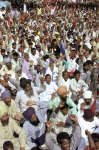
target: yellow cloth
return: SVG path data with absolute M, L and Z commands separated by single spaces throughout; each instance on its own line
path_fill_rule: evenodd
M 11 118 L 15 119 L 16 115 L 19 115 L 17 106 L 14 100 L 11 100 L 11 104 L 12 105 L 8 106 L 3 102 L 5 101 L 0 101 L 0 105 L 2 105 L 7 108 L 8 113 Z
M 37 11 L 37 15 L 41 15 L 41 13 L 42 9 L 40 7 Z
M 5 112 L 6 114 L 8 112 L 7 108 L 4 104 L 5 103 L 0 104 L 0 117 L 1 119 Z
M 15 148 L 20 149 L 20 147 L 24 147 L 26 149 L 24 150 L 29 150 L 28 146 L 26 144 L 26 136 L 24 130 L 18 126 L 16 122 L 11 118 L 9 118 L 9 122 L 8 125 L 5 126 L 4 127 L 0 121 L 0 149 L 2 149 L 3 145 L 4 142 L 7 141 L 11 141 L 13 144 Z M 14 134 L 15 131 L 19 136 L 19 138 L 14 138 L 13 134 Z
M 38 33 L 39 37 L 41 34 L 41 32 L 39 30 Z

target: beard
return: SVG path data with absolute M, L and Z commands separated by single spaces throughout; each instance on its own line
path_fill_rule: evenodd
M 27 96 L 31 97 L 32 96 L 34 95 L 32 88 L 31 90 L 25 91 Z
M 1 120 L 2 125 L 4 126 L 8 125 L 9 121 L 9 117 L 7 120 Z
M 40 122 L 37 118 L 37 121 L 30 121 L 32 125 L 37 126 Z
M 66 101 L 67 96 L 65 97 L 61 97 L 61 99 L 63 102 L 67 102 Z
M 90 105 L 90 102 L 86 102 L 86 105 Z
M 7 103 L 6 104 L 8 107 L 11 106 L 11 102 Z

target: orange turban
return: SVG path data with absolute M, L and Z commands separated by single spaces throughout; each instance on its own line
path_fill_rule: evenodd
M 61 96 L 65 94 L 67 95 L 67 87 L 65 86 L 60 86 L 58 90 L 57 89 L 57 93 L 60 97 Z

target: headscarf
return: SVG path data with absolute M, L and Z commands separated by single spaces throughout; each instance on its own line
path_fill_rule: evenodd
M 4 114 L 4 113 L 8 113 L 8 110 L 5 104 L 3 103 L 1 103 L 0 106 L 0 120 Z
M 60 86 L 58 90 L 57 89 L 57 94 L 60 96 L 62 96 L 64 93 L 67 94 L 67 90 L 66 86 Z
M 34 108 L 30 107 L 23 113 L 24 118 L 27 120 L 31 120 L 32 115 L 36 113 L 35 112 Z
M 7 91 L 4 91 L 1 95 L 2 100 L 6 100 L 4 99 L 9 98 L 7 97 L 12 95 L 11 94 L 9 90 L 5 90 Z

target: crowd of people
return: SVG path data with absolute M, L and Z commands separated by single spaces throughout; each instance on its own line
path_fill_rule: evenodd
M 0 8 L 0 150 L 78 150 L 99 150 L 99 25 L 97 22 L 99 11 L 96 6 L 88 5 L 85 4 L 81 5 L 72 4 L 68 5 L 64 0 L 63 3 L 57 2 L 52 4 L 41 1 L 35 8 L 31 7 L 28 7 L 25 1 L 22 8 L 18 9 L 9 5 L 7 8 Z

